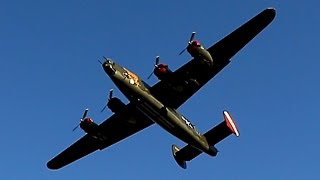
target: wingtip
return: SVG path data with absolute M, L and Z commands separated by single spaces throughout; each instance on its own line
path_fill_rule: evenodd
M 276 15 L 276 9 L 273 7 L 269 7 L 266 9 L 264 10 L 267 11 L 274 16 Z
M 56 170 L 60 168 L 56 166 L 50 161 L 48 163 L 47 161 L 47 165 L 46 163 L 48 169 L 52 170 Z
M 269 7 L 266 9 L 275 11 L 277 10 L 273 7 Z
M 267 24 L 271 23 L 274 19 L 276 15 L 276 9 L 273 7 L 269 7 L 265 9 L 256 16 L 256 17 L 260 17 L 262 20 L 263 21 L 268 22 Z

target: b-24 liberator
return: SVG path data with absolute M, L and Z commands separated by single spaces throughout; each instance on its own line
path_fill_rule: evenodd
M 216 156 L 218 151 L 215 145 L 227 137 L 232 134 L 239 136 L 239 131 L 234 120 L 228 111 L 223 111 L 223 121 L 219 124 L 208 131 L 204 133 L 199 132 L 191 121 L 176 110 L 211 79 L 225 67 L 230 63 L 230 59 L 267 26 L 271 23 L 275 16 L 275 9 L 271 8 L 267 8 L 215 44 L 206 49 L 198 40 L 194 40 L 195 33 L 192 33 L 187 46 L 181 53 L 187 50 L 193 58 L 175 71 L 170 70 L 168 65 L 160 63 L 159 57 L 157 57 L 153 73 L 160 80 L 155 85 L 150 86 L 138 76 L 138 75 L 109 58 L 105 58 L 105 61 L 101 63 L 104 70 L 114 83 L 130 102 L 125 104 L 118 98 L 113 96 L 113 91 L 110 91 L 109 99 L 106 105 L 114 114 L 98 125 L 89 117 L 87 117 L 88 109 L 86 109 L 80 121 L 79 125 L 87 134 L 49 161 L 46 166 L 50 169 L 58 169 L 67 165 L 97 150 L 102 150 L 156 123 L 165 130 L 183 141 L 188 145 L 182 148 L 172 144 L 172 153 L 174 158 L 179 166 L 186 169 L 186 162 L 190 161 L 202 153 L 205 153 L 211 156 Z

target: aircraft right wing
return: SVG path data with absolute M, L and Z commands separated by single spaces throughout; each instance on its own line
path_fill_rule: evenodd
M 99 139 L 87 134 L 81 138 L 69 147 L 56 156 L 47 163 L 47 167 L 50 169 L 58 169 L 67 165 L 93 152 L 97 150 L 101 150 L 116 143 L 129 136 L 153 124 L 153 122 L 147 119 L 138 111 L 134 109 L 134 105 L 129 103 L 121 114 L 114 114 L 98 126 L 103 136 L 103 140 Z

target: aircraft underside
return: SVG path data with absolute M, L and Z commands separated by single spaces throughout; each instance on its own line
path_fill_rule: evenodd
M 92 119 L 87 116 L 88 109 L 85 110 L 79 124 L 74 129 L 79 127 L 87 133 L 67 148 L 50 160 L 47 164 L 48 169 L 58 169 L 78 160 L 87 155 L 97 150 L 102 150 L 156 123 L 173 135 L 188 144 L 182 148 L 175 145 L 172 146 L 172 154 L 179 166 L 186 169 L 186 162 L 192 160 L 203 152 L 213 156 L 217 155 L 218 151 L 215 147 L 215 145 L 230 135 L 235 134 L 238 138 L 239 132 L 235 122 L 229 112 L 223 110 L 223 121 L 203 134 L 199 133 L 191 122 L 176 110 L 232 61 L 229 60 L 258 34 L 273 21 L 276 13 L 274 8 L 267 8 L 261 12 L 219 41 L 206 49 L 198 40 L 194 40 L 195 32 L 192 33 L 186 48 L 180 54 L 186 50 L 193 58 L 175 71 L 171 71 L 166 64 L 160 63 L 160 58 L 157 56 L 153 74 L 160 80 L 152 86 L 147 85 L 139 76 L 109 59 L 105 58 L 105 61 L 101 63 L 103 69 L 130 102 L 127 104 L 123 103 L 120 99 L 112 96 L 112 91 L 110 91 L 108 102 L 102 111 L 107 107 L 114 113 L 100 124 L 95 123 Z

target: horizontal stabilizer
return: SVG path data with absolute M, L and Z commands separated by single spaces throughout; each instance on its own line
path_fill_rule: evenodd
M 210 156 L 214 156 L 216 155 L 218 151 L 214 146 L 216 144 L 227 137 L 233 133 L 234 134 L 238 137 L 240 134 L 236 124 L 234 120 L 230 114 L 226 111 L 223 111 L 224 121 L 223 121 L 219 124 L 204 134 L 206 138 L 208 143 L 211 147 L 212 151 L 216 152 L 215 153 L 215 154 Z M 186 166 L 186 161 L 190 161 L 202 153 L 200 150 L 188 144 L 184 147 L 180 149 L 180 148 L 175 145 L 172 146 L 172 153 L 178 165 L 184 169 L 186 169 L 187 165 Z

